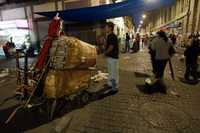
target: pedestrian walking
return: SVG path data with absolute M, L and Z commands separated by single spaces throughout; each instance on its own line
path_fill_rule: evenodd
M 140 35 L 141 34 L 137 33 L 135 39 L 135 43 L 136 47 L 135 45 L 135 50 L 137 53 L 140 49 Z
M 113 31 L 114 29 L 114 24 L 112 22 L 108 22 L 106 25 L 106 31 L 108 35 L 107 36 L 107 43 L 105 49 L 105 54 L 107 61 L 107 67 L 109 75 L 108 81 L 106 85 L 112 89 L 108 92 L 114 94 L 118 92 L 119 75 L 119 68 L 118 64 L 119 52 L 118 40 L 116 35 L 115 35 Z
M 152 35 L 154 34 L 150 34 L 150 39 L 149 37 L 148 42 L 149 48 L 148 46 L 149 50 L 149 52 L 151 59 L 150 57 L 152 66 L 152 71 L 154 75 L 156 74 L 155 65 L 156 64 L 155 61 L 155 52 L 156 51 L 152 50 L 151 46 L 152 48 L 153 43 L 152 43 L 154 38 L 156 38 Z
M 155 67 L 154 70 L 156 81 L 154 82 L 158 83 L 159 87 L 158 86 L 159 91 L 165 92 L 166 94 L 166 87 L 163 81 L 164 72 L 166 65 L 170 58 L 171 52 L 170 54 L 170 49 L 172 46 L 172 44 L 170 43 L 166 34 L 164 31 L 159 31 L 158 33 L 157 31 L 157 37 L 156 35 L 155 40 L 154 38 L 150 47 L 152 51 L 154 54 L 154 63 L 156 63 L 152 66 Z
M 192 42 L 190 46 L 185 50 L 184 55 L 186 58 L 186 69 L 184 77 L 186 79 L 184 80 L 191 81 L 190 78 L 191 75 L 193 79 L 191 80 L 196 81 L 198 80 L 198 75 L 197 71 L 198 65 L 198 57 L 200 54 L 200 48 L 199 39 L 195 37 L 192 40 Z

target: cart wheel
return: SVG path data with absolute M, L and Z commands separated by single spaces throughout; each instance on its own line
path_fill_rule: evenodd
M 51 106 L 50 112 L 49 116 L 50 115 L 49 117 L 51 121 L 53 119 L 56 108 L 57 104 L 57 100 L 54 100 Z
M 85 104 L 87 104 L 89 102 L 89 98 L 90 96 L 88 92 L 84 91 L 81 97 L 81 101 Z

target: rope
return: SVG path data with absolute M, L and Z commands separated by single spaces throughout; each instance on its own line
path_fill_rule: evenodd
M 27 106 L 29 103 L 34 94 L 34 93 L 36 90 L 39 84 L 43 77 L 46 72 L 47 68 L 48 67 L 51 60 L 53 56 L 50 56 L 50 57 L 47 63 L 43 69 L 42 73 L 39 78 L 36 85 L 31 93 L 31 94 L 28 99 L 24 105 L 21 105 L 14 110 L 9 117 L 5 123 L 6 124 L 10 122 L 10 121 L 15 115 L 19 109 L 27 107 Z M 58 46 L 57 44 L 56 50 L 54 54 L 54 56 L 57 50 Z

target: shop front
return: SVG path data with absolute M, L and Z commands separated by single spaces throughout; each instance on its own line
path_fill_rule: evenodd
M 4 55 L 3 48 L 4 44 L 5 46 L 7 42 L 9 42 L 12 37 L 12 41 L 15 45 L 16 50 L 17 49 L 21 49 L 25 47 L 28 48 L 30 44 L 29 30 L 27 20 L 23 19 L 18 19 L 20 20 L 4 21 L 0 22 L 0 55 Z

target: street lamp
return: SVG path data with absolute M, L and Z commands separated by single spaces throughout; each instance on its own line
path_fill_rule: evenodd
M 145 19 L 146 17 L 145 13 L 144 15 L 143 13 L 142 18 Z
M 141 24 L 145 23 L 141 20 L 140 23 Z

